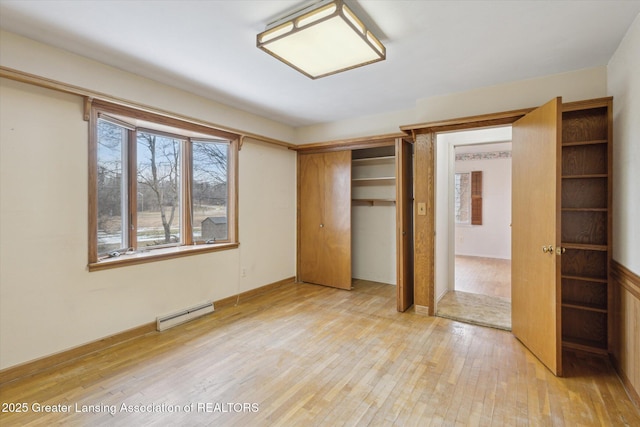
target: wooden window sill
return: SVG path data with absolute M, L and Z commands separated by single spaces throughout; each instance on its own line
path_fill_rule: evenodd
M 239 243 L 221 243 L 219 244 L 193 245 L 156 249 L 138 252 L 131 254 L 124 254 L 118 257 L 102 259 L 96 262 L 87 264 L 90 272 L 102 270 L 146 263 L 207 253 L 232 249 L 238 248 Z

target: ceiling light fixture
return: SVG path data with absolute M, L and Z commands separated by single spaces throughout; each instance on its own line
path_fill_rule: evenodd
M 352 10 L 345 5 L 343 0 L 324 0 L 291 14 L 267 26 L 265 31 L 257 35 L 257 47 L 311 78 L 316 79 L 365 65 L 384 60 L 386 56 L 386 49 L 382 44 L 365 26 Z

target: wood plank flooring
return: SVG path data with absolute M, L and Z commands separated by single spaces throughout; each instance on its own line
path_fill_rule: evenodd
M 511 298 L 511 260 L 491 258 L 467 256 L 456 255 L 455 260 L 455 290 L 459 291 L 506 298 Z
M 0 412 L 0 426 L 134 426 L 154 425 L 208 426 L 451 426 L 455 425 L 538 426 L 640 426 L 640 412 L 630 401 L 607 359 L 567 352 L 565 363 L 566 378 L 556 378 L 508 332 L 395 310 L 395 286 L 356 281 L 352 292 L 313 285 L 291 284 L 161 333 L 151 333 L 0 388 L 1 403 L 26 403 L 27 413 Z M 69 404 L 71 413 L 36 413 L 39 404 L 59 408 Z
M 443 317 L 468 323 L 511 331 L 511 304 L 509 299 L 505 298 L 458 291 L 448 291 L 441 300 L 437 303 L 437 316 Z
M 437 302 L 435 315 L 464 322 L 507 330 L 511 330 L 511 260 L 468 256 L 455 255 L 455 290 L 449 291 Z

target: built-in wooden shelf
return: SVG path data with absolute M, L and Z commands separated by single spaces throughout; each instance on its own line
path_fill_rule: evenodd
M 585 351 L 587 352 L 601 354 L 607 354 L 607 349 L 602 347 L 604 345 L 597 341 L 587 340 L 580 340 L 572 338 L 567 337 L 563 337 L 563 347 L 569 349 Z
M 581 179 L 602 178 L 608 178 L 608 174 L 586 174 L 582 175 L 565 175 L 561 177 L 564 179 Z
M 580 310 L 591 311 L 601 313 L 607 313 L 607 309 L 595 304 L 591 304 L 580 302 L 574 302 L 568 301 L 562 303 L 562 307 L 566 307 L 575 309 Z
M 561 256 L 562 332 L 563 347 L 572 349 L 605 354 L 612 349 L 612 292 L 608 282 L 612 228 L 611 223 L 611 200 L 612 120 L 611 101 L 607 99 L 581 104 L 578 108 L 562 111 L 562 187 L 561 208 L 562 214 L 561 233 L 562 247 L 567 250 Z
M 561 210 L 564 212 L 606 212 L 609 210 L 606 208 L 562 208 Z
M 608 280 L 606 279 L 583 276 L 567 275 L 562 275 L 561 277 L 563 278 L 576 280 L 587 281 L 591 282 L 600 283 L 604 285 L 608 285 Z
M 570 146 L 594 145 L 599 144 L 607 144 L 608 140 L 604 139 L 599 140 L 579 141 L 563 142 L 561 145 L 565 147 Z
M 599 251 L 607 251 L 609 246 L 605 245 L 587 244 L 573 243 L 562 243 L 562 247 L 568 249 L 584 250 Z

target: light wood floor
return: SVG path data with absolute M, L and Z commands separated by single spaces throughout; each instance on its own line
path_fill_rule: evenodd
M 356 281 L 352 292 L 312 285 L 291 284 L 162 333 L 152 333 L 29 378 L 4 385 L 0 390 L 1 402 L 27 403 L 30 412 L 19 414 L 0 413 L 1 426 L 106 426 L 170 425 L 175 426 L 391 426 L 467 425 L 596 426 L 640 425 L 640 411 L 634 407 L 606 359 L 569 353 L 565 360 L 566 378 L 556 378 L 508 332 L 458 323 L 447 319 L 395 312 L 395 286 Z M 33 413 L 33 404 L 74 405 L 115 405 L 115 413 Z M 122 405 L 158 405 L 155 413 L 123 412 Z M 232 404 L 247 404 L 258 412 L 233 411 L 244 407 Z M 181 409 L 169 413 L 168 406 Z
M 446 292 L 437 303 L 435 312 L 438 316 L 469 323 L 511 330 L 511 260 L 456 255 L 455 260 L 455 290 Z
M 511 260 L 457 255 L 455 258 L 455 290 L 460 291 L 498 297 L 511 298 Z

